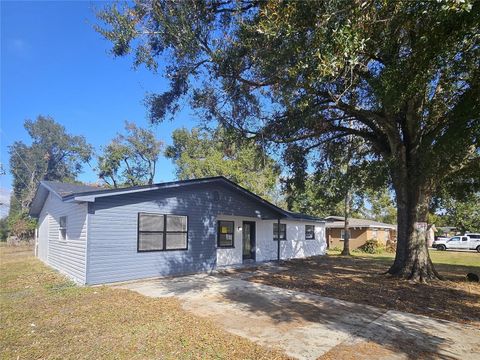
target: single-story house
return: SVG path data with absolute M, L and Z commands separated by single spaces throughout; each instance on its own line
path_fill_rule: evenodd
M 29 213 L 38 219 L 36 254 L 43 262 L 65 274 L 79 284 L 97 284 L 161 276 L 205 272 L 221 267 L 254 262 L 261 262 L 279 259 L 301 258 L 324 254 L 326 250 L 325 220 L 284 210 L 223 177 L 213 177 L 115 189 L 104 189 L 88 186 L 45 181 L 40 182 Z
M 349 218 L 350 246 L 351 249 L 355 249 L 361 247 L 368 240 L 374 239 L 379 241 L 386 245 L 387 241 L 392 241 L 396 240 L 397 234 L 397 229 L 396 225 L 388 224 L 367 219 Z M 343 242 L 345 238 L 344 223 L 344 218 L 340 216 L 329 216 L 325 218 L 326 222 L 326 234 L 328 246 L 330 248 L 343 248 Z

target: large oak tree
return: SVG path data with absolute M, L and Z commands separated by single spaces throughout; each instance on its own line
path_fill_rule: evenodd
M 207 120 L 215 120 L 239 130 L 243 134 L 286 145 L 285 157 L 296 161 L 298 170 L 306 167 L 307 161 L 324 151 L 324 145 L 353 136 L 363 139 L 369 150 L 361 149 L 365 161 L 388 169 L 387 175 L 396 194 L 398 229 L 398 243 L 395 261 L 388 273 L 420 282 L 438 277 L 429 257 L 422 231 L 430 200 L 442 183 L 450 177 L 462 178 L 461 173 L 473 175 L 472 181 L 478 185 L 480 129 L 480 40 L 479 35 L 480 1 L 409 1 L 365 0 L 294 1 L 220 0 L 162 1 L 138 0 L 132 5 L 106 7 L 99 15 L 105 26 L 97 29 L 113 43 L 113 54 L 123 56 L 133 52 L 135 65 L 144 64 L 154 71 L 163 71 L 170 81 L 170 88 L 162 94 L 152 95 L 147 99 L 152 122 L 159 122 L 179 110 L 179 100 L 187 96 Z

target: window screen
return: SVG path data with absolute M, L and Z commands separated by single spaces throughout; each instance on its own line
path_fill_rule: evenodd
M 316 239 L 315 238 L 315 226 L 313 225 L 305 225 L 305 239 L 310 240 Z
M 187 249 L 187 216 L 171 215 L 166 215 L 166 223 L 165 246 L 165 250 L 176 250 Z
M 276 240 L 279 238 L 281 239 L 279 240 L 286 240 L 286 224 L 280 224 L 280 234 L 278 234 L 278 223 L 274 223 L 273 226 L 273 239 Z
M 139 213 L 138 218 L 138 251 L 153 251 L 176 250 L 187 250 L 188 217 L 187 216 L 155 214 Z
M 224 221 L 220 220 L 219 222 L 218 220 L 217 242 L 218 247 L 233 247 L 234 245 L 234 222 L 232 221 Z

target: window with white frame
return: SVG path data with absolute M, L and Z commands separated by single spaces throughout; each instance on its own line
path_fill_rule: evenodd
M 59 236 L 60 240 L 67 240 L 67 216 L 61 216 L 59 219 Z
M 372 238 L 376 240 L 378 239 L 378 229 L 374 228 L 373 230 L 372 228 Z
M 315 226 L 313 225 L 305 225 L 305 239 L 308 240 L 314 240 L 315 238 Z
M 280 239 L 281 240 L 286 240 L 286 224 L 280 224 L 280 233 L 278 230 L 279 229 L 278 225 L 279 225 L 276 221 L 274 224 L 273 222 L 273 239 L 276 240 Z
M 188 220 L 187 216 L 179 215 L 170 215 L 146 213 L 138 213 L 138 220 L 137 249 L 138 252 L 156 251 L 177 250 L 186 250 L 188 246 Z

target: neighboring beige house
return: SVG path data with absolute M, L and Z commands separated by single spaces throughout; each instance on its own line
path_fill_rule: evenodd
M 386 244 L 388 240 L 396 240 L 396 225 L 388 224 L 366 219 L 349 218 L 350 244 L 350 249 L 355 249 L 363 245 L 368 239 L 375 239 L 385 244 Z M 326 238 L 328 247 L 333 248 L 337 247 L 342 248 L 344 239 L 344 218 L 339 216 L 330 216 L 325 218 L 326 222 Z

